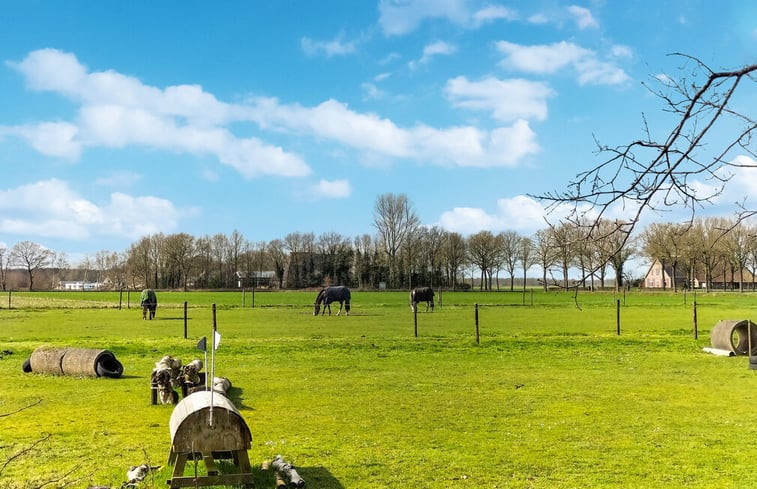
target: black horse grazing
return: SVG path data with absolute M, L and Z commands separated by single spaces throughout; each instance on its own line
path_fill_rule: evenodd
M 432 288 L 428 287 L 419 287 L 411 290 L 410 295 L 411 308 L 415 313 L 417 310 L 417 304 L 420 302 L 426 302 L 426 311 L 427 313 L 430 305 L 432 313 L 434 309 L 434 292 Z
M 335 301 L 340 303 L 340 308 L 337 315 L 340 315 L 343 306 L 348 316 L 350 309 L 350 302 L 351 296 L 349 288 L 345 286 L 330 286 L 320 290 L 317 296 L 314 306 L 314 316 L 318 315 L 321 309 L 321 302 L 324 305 L 322 314 L 325 314 L 327 308 L 330 316 L 331 314 L 330 304 Z

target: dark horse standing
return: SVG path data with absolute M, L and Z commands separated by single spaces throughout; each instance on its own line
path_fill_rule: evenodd
M 331 314 L 330 304 L 335 301 L 340 303 L 340 308 L 337 314 L 339 316 L 344 306 L 347 315 L 349 314 L 350 308 L 350 300 L 351 296 L 349 288 L 345 286 L 329 286 L 320 290 L 317 296 L 314 306 L 314 311 L 313 315 L 317 316 L 321 308 L 321 302 L 324 305 L 322 314 L 325 314 L 327 308 L 330 316 Z
M 430 287 L 419 287 L 411 290 L 410 295 L 411 308 L 415 313 L 417 310 L 417 304 L 420 302 L 426 302 L 426 311 L 427 313 L 430 305 L 432 313 L 434 309 L 434 290 Z
M 143 309 L 143 320 L 147 319 L 149 311 L 149 319 L 151 320 L 155 317 L 157 305 L 157 299 L 154 290 L 150 289 L 144 289 L 140 296 L 140 303 Z

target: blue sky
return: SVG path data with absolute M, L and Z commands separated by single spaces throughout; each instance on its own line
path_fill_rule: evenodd
M 697 57 L 714 69 L 736 68 L 757 61 L 757 3 L 737 1 L 547 1 L 515 2 L 456 0 L 125 2 L 9 0 L 0 6 L 0 246 L 28 239 L 75 258 L 102 250 L 124 251 L 143 234 L 186 232 L 198 237 L 237 230 L 252 242 L 282 238 L 290 232 L 339 233 L 349 238 L 373 232 L 372 211 L 378 194 L 407 193 L 422 222 L 467 235 L 484 229 L 529 234 L 542 227 L 543 204 L 526 196 L 563 189 L 575 174 L 598 163 L 593 137 L 613 146 L 641 137 L 642 113 L 656 131 L 670 130 L 660 102 L 642 85 L 663 72 L 675 76 L 682 60 L 668 55 L 678 51 Z

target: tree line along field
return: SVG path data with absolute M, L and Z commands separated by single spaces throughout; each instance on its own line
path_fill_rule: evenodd
M 228 377 L 233 385 L 229 395 L 248 424 L 253 438 L 250 456 L 258 488 L 274 487 L 273 474 L 259 466 L 279 454 L 294 464 L 311 488 L 460 487 L 749 487 L 757 482 L 750 463 L 757 454 L 752 442 L 757 420 L 755 405 L 757 380 L 745 357 L 718 357 L 701 352 L 709 343 L 709 330 L 721 319 L 757 319 L 757 296 L 750 293 L 614 293 L 516 292 L 443 292 L 434 313 L 417 313 L 418 337 L 406 292 L 354 292 L 350 316 L 312 317 L 314 292 L 256 292 L 254 308 L 250 291 L 242 292 L 160 292 L 157 320 L 143 322 L 134 291 L 129 305 L 117 292 L 15 292 L 0 296 L 0 373 L 4 385 L 0 399 L 0 480 L 1 488 L 122 486 L 128 467 L 145 463 L 164 466 L 145 481 L 143 487 L 164 487 L 173 467 L 165 466 L 171 443 L 168 423 L 173 407 L 150 404 L 149 375 L 164 353 L 188 361 L 202 356 L 196 341 L 212 331 L 212 304 L 216 304 L 216 323 L 222 338 L 216 354 L 216 374 Z M 22 372 L 22 362 L 40 345 L 109 348 L 125 366 L 121 379 L 60 377 Z M 693 335 L 693 300 L 697 300 L 698 338 Z M 475 338 L 475 304 L 478 308 L 480 343 Z M 187 335 L 184 339 L 184 301 L 187 305 Z M 619 302 L 621 333 L 616 332 Z

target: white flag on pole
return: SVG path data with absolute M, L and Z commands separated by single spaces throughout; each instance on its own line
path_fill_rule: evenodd
M 217 351 L 221 338 L 221 334 L 216 331 L 214 332 L 215 344 L 215 348 Z

